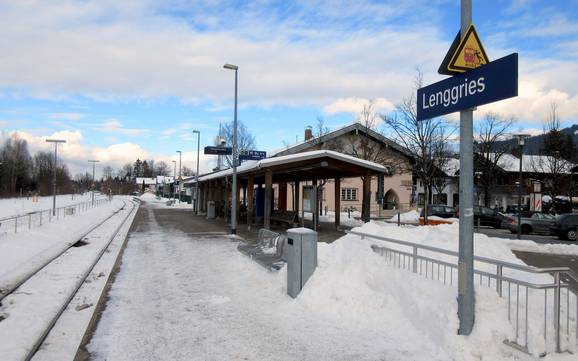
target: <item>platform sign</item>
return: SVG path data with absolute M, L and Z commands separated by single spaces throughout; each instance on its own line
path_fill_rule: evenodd
M 516 96 L 518 95 L 518 54 L 514 53 L 474 69 L 419 89 L 417 93 L 417 120 L 424 120 L 467 109 Z
M 204 154 L 209 155 L 232 155 L 232 148 L 230 147 L 229 147 L 208 146 L 204 148 Z
M 266 153 L 265 151 L 245 150 L 247 151 L 242 151 L 239 155 L 239 159 L 242 160 L 258 160 L 265 159 L 266 157 Z

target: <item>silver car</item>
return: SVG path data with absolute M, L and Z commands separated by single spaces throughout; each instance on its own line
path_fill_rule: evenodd
M 555 216 L 546 213 L 534 212 L 533 213 L 523 212 L 521 219 L 521 234 L 537 233 L 550 234 L 550 228 L 555 224 L 556 220 Z M 518 215 L 513 215 L 508 218 L 508 228 L 513 234 L 518 232 Z

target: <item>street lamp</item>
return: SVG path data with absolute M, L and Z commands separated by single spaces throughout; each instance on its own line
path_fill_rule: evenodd
M 176 188 L 176 162 L 177 161 L 173 160 L 172 161 L 174 165 L 173 180 L 173 199 L 175 199 L 175 193 L 174 195 Z
M 196 175 L 195 204 L 194 203 L 195 210 L 195 214 L 199 215 L 199 170 L 200 148 L 200 131 L 196 130 L 193 130 L 193 134 L 197 133 L 197 162 Z
M 94 206 L 94 197 L 95 179 L 95 163 L 97 163 L 100 161 L 98 160 L 88 160 L 88 162 L 92 163 L 92 184 L 91 189 L 92 187 L 92 198 L 91 200 L 93 208 Z
M 234 112 L 233 135 L 233 153 L 232 157 L 233 169 L 232 199 L 231 222 L 231 234 L 236 234 L 236 225 L 237 219 L 236 215 L 237 211 L 237 99 L 238 77 L 238 66 L 230 64 L 225 64 L 223 67 L 226 69 L 235 71 L 235 85 Z
M 523 154 L 523 148 L 525 144 L 525 140 L 531 136 L 527 134 L 514 134 L 514 136 L 518 142 L 520 156 L 519 167 L 519 171 L 518 194 L 518 224 L 517 239 L 521 239 L 521 208 L 522 186 L 522 176 Z
M 182 179 L 181 174 L 181 161 L 182 151 L 178 150 L 177 153 L 179 153 L 179 187 L 179 205 L 181 202 L 181 183 Z
M 53 172 L 53 216 L 56 216 L 56 180 L 57 158 L 57 149 L 58 143 L 66 143 L 66 140 L 46 139 L 46 142 L 50 143 L 54 143 L 55 147 L 54 159 Z

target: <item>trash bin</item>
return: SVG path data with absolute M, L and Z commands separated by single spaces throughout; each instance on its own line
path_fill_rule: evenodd
M 307 228 L 293 228 L 287 230 L 287 242 L 285 250 L 286 252 L 285 258 L 287 262 L 287 294 L 293 298 L 296 298 L 307 281 L 313 273 L 317 265 L 317 232 Z
M 216 214 L 215 207 L 216 209 L 215 202 L 213 201 L 208 201 L 207 214 L 207 219 L 215 219 L 215 212 Z

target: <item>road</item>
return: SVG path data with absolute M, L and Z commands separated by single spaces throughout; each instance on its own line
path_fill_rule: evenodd
M 514 254 L 526 264 L 542 268 L 549 267 L 568 267 L 578 274 L 578 255 L 561 255 L 530 252 L 514 251 Z M 520 239 L 533 241 L 540 244 L 576 244 L 578 243 L 565 240 L 561 240 L 555 236 L 532 234 L 523 234 Z M 482 233 L 492 237 L 497 237 L 507 239 L 516 239 L 518 234 L 512 234 L 508 229 L 496 229 L 488 227 L 481 227 L 478 233 Z M 574 282 L 571 282 L 576 290 L 578 289 L 578 285 Z
M 572 242 L 564 240 L 560 240 L 557 236 L 553 236 L 538 234 L 522 234 L 520 239 L 526 240 L 530 240 L 542 244 L 576 244 L 576 242 Z M 507 239 L 516 239 L 518 235 L 512 233 L 507 229 L 496 229 L 489 227 L 481 227 L 479 232 L 491 237 L 495 237 Z

